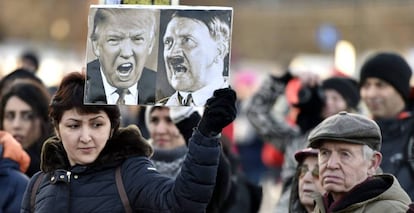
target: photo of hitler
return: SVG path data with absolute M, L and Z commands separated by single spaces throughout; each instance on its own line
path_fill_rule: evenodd
M 220 10 L 169 10 L 161 11 L 160 18 L 160 43 L 159 60 L 157 76 L 157 103 L 169 106 L 178 106 L 182 105 L 191 106 L 204 106 L 207 100 L 212 97 L 215 90 L 228 87 L 229 67 L 229 56 L 231 40 L 232 9 L 225 8 Z

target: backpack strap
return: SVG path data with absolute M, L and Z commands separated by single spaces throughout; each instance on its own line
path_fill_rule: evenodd
M 41 181 L 43 180 L 44 174 L 42 171 L 35 181 L 33 185 L 30 197 L 30 212 L 34 212 L 35 210 L 35 203 L 36 195 L 40 185 Z
M 116 168 L 115 175 L 116 185 L 122 202 L 126 213 L 131 213 L 133 212 L 130 205 L 129 200 L 126 193 L 122 179 L 121 172 L 121 165 L 120 165 Z

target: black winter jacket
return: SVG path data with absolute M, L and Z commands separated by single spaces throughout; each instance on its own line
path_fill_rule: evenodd
M 136 140 L 129 140 L 123 135 L 115 137 L 109 141 L 99 157 L 92 165 L 70 167 L 61 142 L 55 138 L 48 140 L 44 147 L 42 161 L 42 171 L 47 173 L 41 183 L 36 196 L 35 204 L 35 212 L 125 212 L 115 182 L 115 168 L 121 164 L 121 174 L 125 189 L 132 209 L 137 212 L 204 212 L 212 194 L 215 184 L 220 148 L 218 138 L 206 138 L 196 129 L 189 143 L 189 151 L 181 172 L 175 181 L 158 173 L 148 158 L 152 150 L 143 138 Z M 38 173 L 30 182 L 24 198 L 21 212 L 29 212 L 31 190 Z M 126 134 L 137 130 L 127 129 Z
M 406 111 L 401 113 L 397 118 L 389 119 L 378 119 L 374 120 L 378 123 L 382 133 L 382 142 L 381 151 L 383 158 L 380 166 L 384 173 L 394 174 L 400 183 L 403 189 L 407 192 L 411 199 L 414 199 L 414 145 L 414 117 L 411 112 Z

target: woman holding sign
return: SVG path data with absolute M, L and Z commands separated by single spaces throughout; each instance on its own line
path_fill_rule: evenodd
M 210 199 L 214 188 L 220 152 L 219 134 L 224 127 L 234 120 L 236 113 L 235 103 L 236 95 L 232 89 L 225 89 L 217 90 L 209 101 L 202 118 L 189 141 L 189 150 L 181 171 L 175 180 L 162 175 L 156 170 L 148 158 L 152 153 L 152 148 L 141 135 L 139 130 L 135 125 L 119 129 L 120 113 L 118 106 L 114 105 L 84 105 L 81 98 L 84 94 L 85 76 L 79 73 L 75 72 L 66 76 L 63 80 L 51 103 L 49 113 L 52 118 L 57 137 L 50 138 L 46 141 L 42 151 L 42 158 L 41 171 L 32 178 L 26 191 L 22 206 L 22 212 L 184 212 L 204 212 Z

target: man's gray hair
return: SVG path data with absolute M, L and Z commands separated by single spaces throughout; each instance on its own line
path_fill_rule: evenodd
M 367 145 L 363 145 L 362 148 L 363 159 L 365 160 L 369 160 L 372 159 L 372 158 L 377 151 L 375 151 L 370 147 Z

